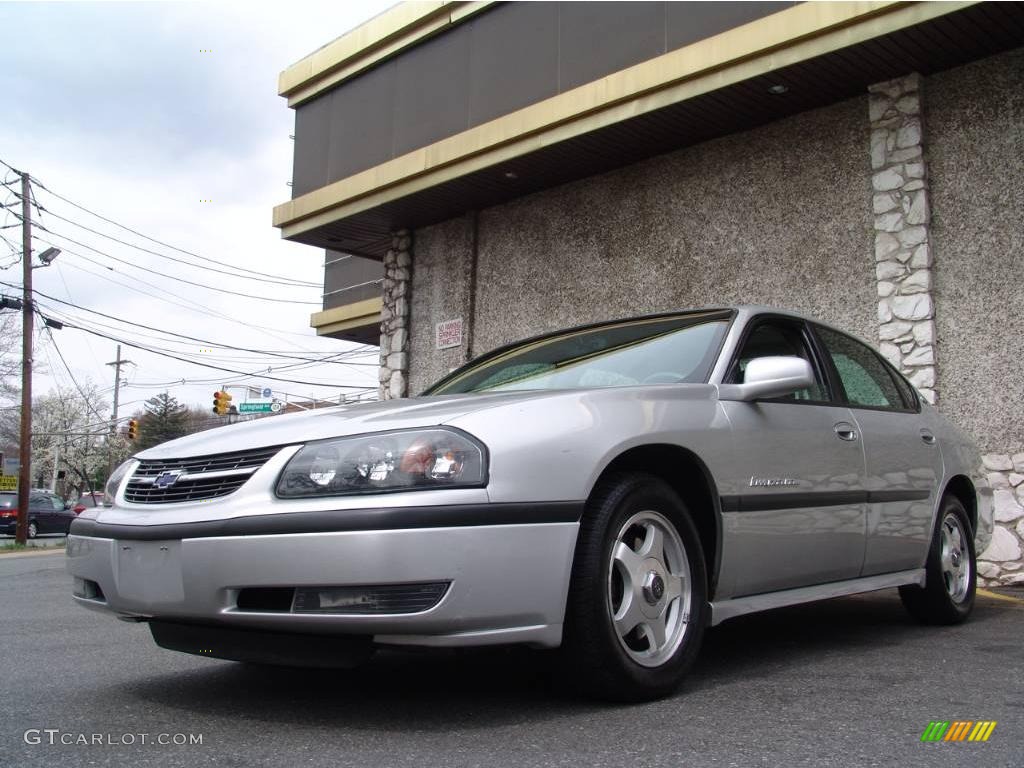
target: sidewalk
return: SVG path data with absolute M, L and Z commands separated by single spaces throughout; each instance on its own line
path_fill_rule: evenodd
M 14 557 L 31 556 L 63 552 L 67 538 L 63 535 L 44 535 L 27 541 L 25 548 L 14 548 L 15 536 L 0 536 L 0 557 Z

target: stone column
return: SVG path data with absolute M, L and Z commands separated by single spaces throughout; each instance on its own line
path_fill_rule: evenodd
M 406 397 L 408 393 L 409 347 L 409 329 L 412 259 L 412 237 L 408 229 L 393 233 L 391 246 L 384 259 L 384 275 L 382 287 L 382 300 L 380 346 L 379 395 L 382 400 Z
M 985 552 L 978 554 L 978 566 L 979 584 L 1008 585 L 1024 585 L 1024 485 L 1024 453 L 1014 455 L 1000 454 L 985 454 L 983 459 L 988 481 L 993 490 L 995 523 L 992 542 Z
M 914 385 L 928 402 L 935 403 L 937 399 L 932 261 L 929 231 L 930 214 L 922 122 L 922 81 L 917 73 L 869 86 L 869 104 L 876 269 L 880 350 Z

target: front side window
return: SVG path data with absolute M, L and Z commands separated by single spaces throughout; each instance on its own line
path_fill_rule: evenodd
M 801 324 L 791 322 L 767 320 L 758 322 L 744 341 L 727 379 L 728 383 L 744 384 L 747 365 L 755 358 L 776 356 L 799 357 L 807 361 L 815 372 L 815 385 L 777 399 L 785 401 L 823 401 L 828 399 L 814 360 L 804 335 Z
M 820 327 L 816 331 L 831 359 L 841 381 L 850 405 L 863 407 L 901 409 L 909 407 L 905 402 L 896 383 L 878 354 L 865 345 L 844 334 Z
M 706 382 L 731 318 L 731 313 L 719 311 L 635 320 L 572 331 L 524 343 L 474 362 L 455 372 L 424 393 L 428 395 L 519 390 L 552 390 L 657 384 Z

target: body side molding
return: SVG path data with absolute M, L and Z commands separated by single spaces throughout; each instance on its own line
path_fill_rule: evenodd
M 916 569 L 781 591 L 742 597 L 711 603 L 712 611 L 711 626 L 719 624 L 726 620 L 750 613 L 837 597 L 846 596 L 907 585 L 923 586 L 925 582 L 925 568 Z

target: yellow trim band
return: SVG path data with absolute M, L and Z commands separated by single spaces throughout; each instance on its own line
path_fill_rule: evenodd
M 595 130 L 751 78 L 974 5 L 974 0 L 963 2 L 936 2 L 918 3 L 868 2 L 804 3 L 607 76 L 414 151 L 276 206 L 272 222 L 289 238 L 451 180 Z
M 289 107 L 295 107 L 379 62 L 400 52 L 490 6 L 492 0 L 481 2 L 405 2 L 385 11 L 294 64 L 279 74 L 278 94 L 287 97 Z
M 376 297 L 314 313 L 310 316 L 310 326 L 316 330 L 318 335 L 330 335 L 343 331 L 375 324 L 379 326 L 381 319 L 382 297 Z

